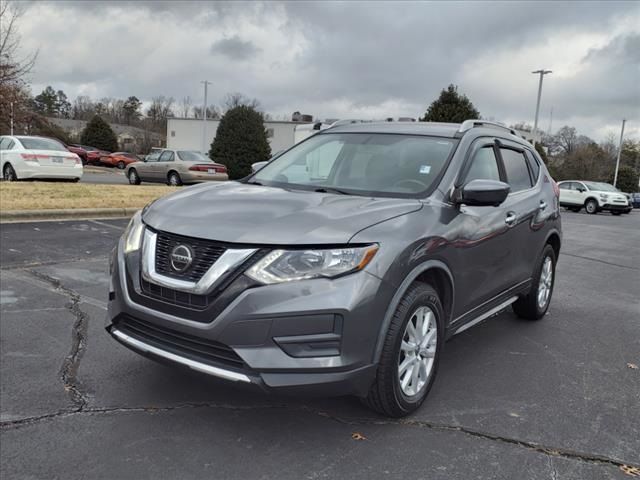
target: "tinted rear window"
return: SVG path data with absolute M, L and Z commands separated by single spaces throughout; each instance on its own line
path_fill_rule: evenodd
M 528 167 L 523 153 L 510 149 L 500 148 L 507 178 L 507 181 L 511 188 L 511 192 L 516 192 L 530 188 L 532 185 Z
M 19 141 L 21 142 L 25 149 L 32 150 L 45 150 L 64 151 L 68 150 L 60 143 L 54 140 L 50 139 L 41 138 L 33 137 L 18 137 Z

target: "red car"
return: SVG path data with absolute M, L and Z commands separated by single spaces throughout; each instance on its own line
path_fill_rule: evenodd
M 66 145 L 65 143 L 65 147 L 71 152 L 77 154 L 81 158 L 83 165 L 86 165 L 89 161 L 88 157 L 91 152 L 96 152 L 99 150 L 95 147 L 85 146 L 76 144 Z
M 88 164 L 92 164 L 99 165 L 101 162 L 102 157 L 110 155 L 110 152 L 102 150 L 96 150 L 90 151 L 87 152 L 87 162 Z
M 132 153 L 128 152 L 115 152 L 100 157 L 100 162 L 105 165 L 108 166 L 116 167 L 120 169 L 125 169 L 128 164 L 135 162 L 140 161 L 140 158 L 136 155 Z

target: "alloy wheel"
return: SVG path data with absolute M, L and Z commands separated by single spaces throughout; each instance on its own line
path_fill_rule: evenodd
M 541 310 L 545 308 L 550 297 L 553 280 L 553 268 L 552 259 L 548 255 L 545 259 L 541 270 L 537 295 L 537 300 L 538 306 Z
M 433 368 L 438 338 L 437 331 L 437 323 L 435 314 L 429 307 L 421 306 L 414 311 L 406 325 L 401 343 L 398 361 L 398 379 L 402 392 L 409 398 L 419 394 L 428 382 Z

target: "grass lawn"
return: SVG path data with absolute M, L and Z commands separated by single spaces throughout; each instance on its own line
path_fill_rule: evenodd
M 91 184 L 56 182 L 4 182 L 0 183 L 0 211 L 17 210 L 58 209 L 91 208 L 141 208 L 151 201 L 165 194 L 175 191 L 177 187 L 171 187 L 159 185 L 149 186 L 142 185 L 138 186 L 124 185 Z

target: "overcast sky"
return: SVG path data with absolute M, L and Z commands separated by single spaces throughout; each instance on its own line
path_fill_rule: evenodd
M 258 99 L 263 110 L 277 117 L 297 110 L 322 118 L 378 118 L 423 115 L 426 106 L 451 82 L 470 98 L 484 117 L 510 123 L 524 121 L 533 124 L 538 77 L 530 72 L 542 68 L 554 70 L 544 81 L 540 127 L 547 131 L 553 107 L 553 130 L 567 124 L 600 141 L 611 131 L 619 135 L 621 118 L 628 118 L 628 135 L 640 140 L 640 2 L 478 2 L 409 2 L 353 1 L 345 3 L 215 2 L 86 2 L 43 1 L 29 3 L 20 25 L 24 49 L 40 49 L 31 84 L 35 94 L 48 85 L 64 90 L 71 99 L 80 94 L 95 98 L 136 96 L 145 101 L 156 95 L 192 98 L 195 103 L 202 103 L 202 79 L 210 80 L 209 98 L 218 104 L 226 92 L 239 92 Z

